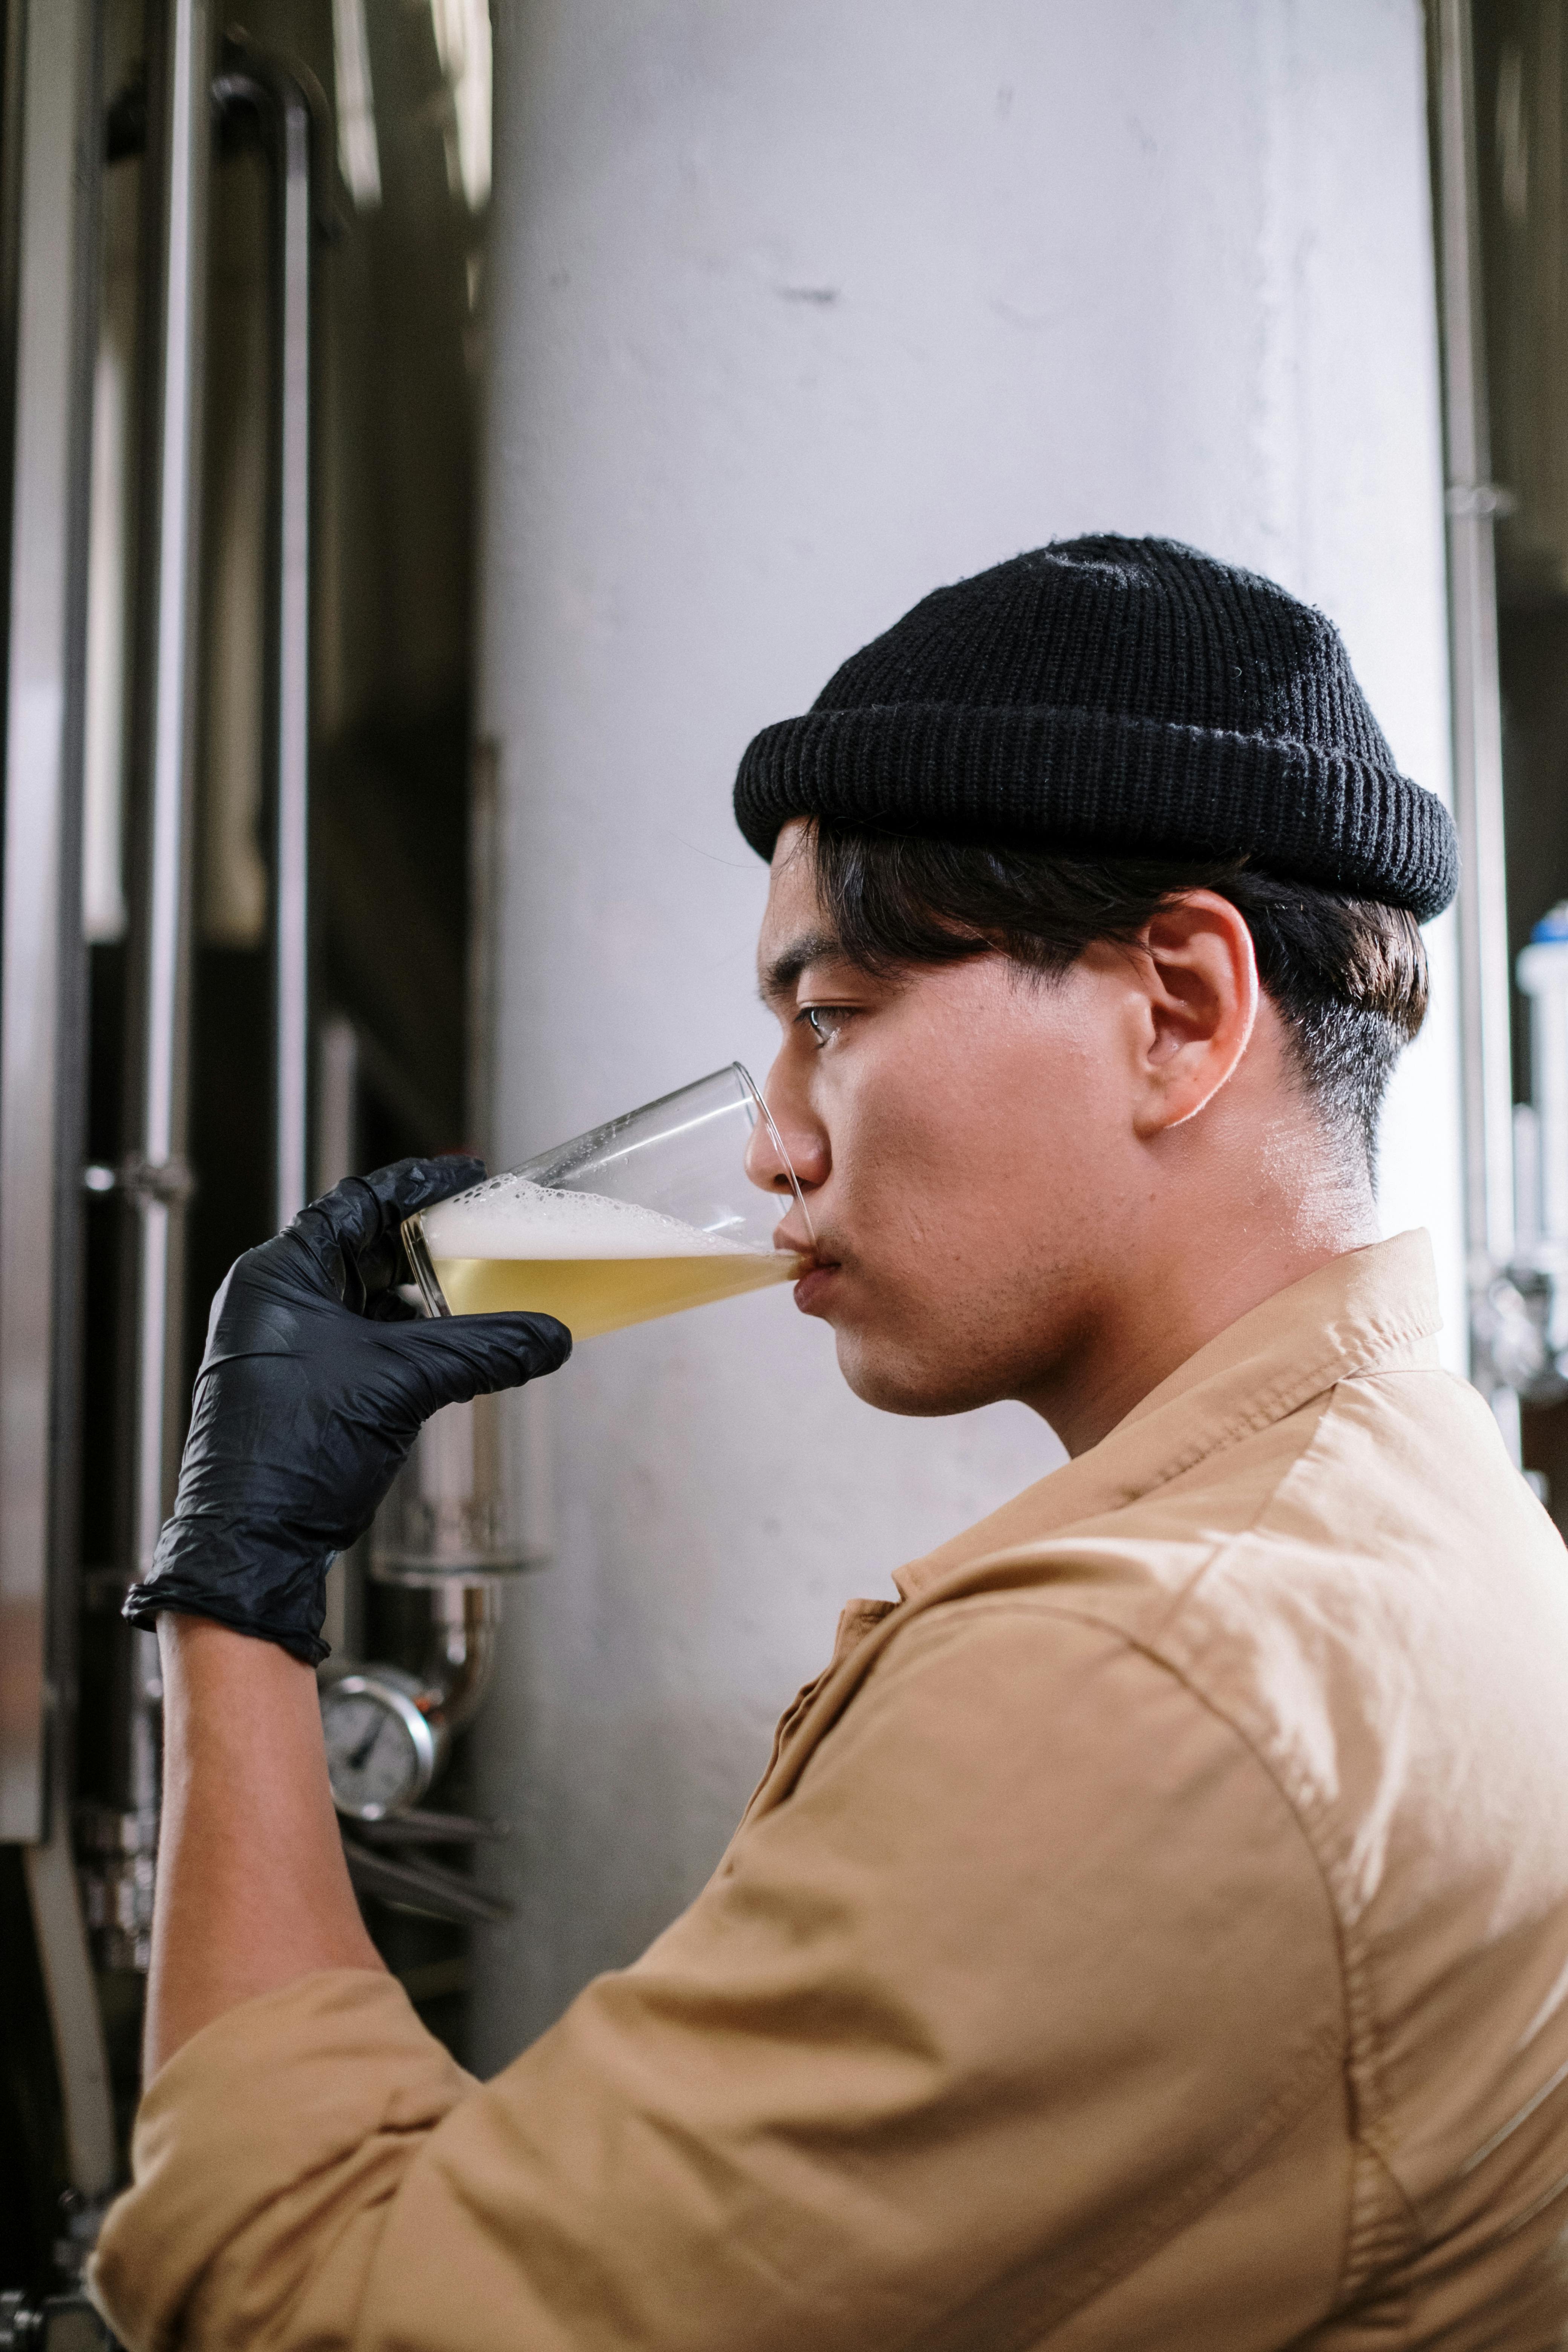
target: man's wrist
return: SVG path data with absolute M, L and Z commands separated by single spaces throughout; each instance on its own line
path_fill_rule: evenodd
M 163 1605 L 158 1611 L 154 1625 L 163 1655 L 176 1654 L 187 1667 L 207 1674 L 273 1676 L 285 1667 L 289 1686 L 302 1686 L 302 1677 L 314 1678 L 314 1668 L 268 1633 L 227 1622 L 194 1604 L 183 1601 Z
M 164 1693 L 165 1801 L 162 1824 L 146 2054 L 150 2074 L 200 2027 L 233 2005 L 322 1969 L 381 1967 L 350 1886 L 331 1790 L 314 1673 L 281 1647 L 198 1614 L 169 1609 L 157 1621 Z

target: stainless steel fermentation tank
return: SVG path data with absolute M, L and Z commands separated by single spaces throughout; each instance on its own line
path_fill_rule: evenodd
M 11 0 L 5 8 L 0 272 L 10 485 L 0 1066 L 0 1913 L 6 1958 L 0 2046 L 0 2345 L 84 2324 L 63 2304 L 123 2162 L 156 1855 L 159 1755 L 157 1645 L 118 1616 L 125 1583 L 147 1565 L 170 1500 L 208 1296 L 232 1255 L 290 1217 L 318 1186 L 404 1150 L 460 1147 L 478 1131 L 464 1088 L 483 958 L 470 953 L 467 837 L 485 798 L 467 755 L 473 405 L 481 320 L 489 33 L 483 0 L 378 13 L 357 0 L 258 0 L 240 35 L 205 0 Z M 369 1593 L 363 1565 L 333 1572 L 334 1697 L 348 1633 L 376 1651 L 363 1704 L 407 1702 L 423 1738 L 417 1774 L 343 1811 L 353 1872 L 382 1945 L 437 2029 L 459 2035 L 466 1926 L 498 1911 L 467 1866 L 489 1826 L 463 1811 L 460 1733 L 484 1695 L 503 1574 L 524 1562 L 505 1507 L 506 1415 L 458 1412 L 422 1451 Z
M 5 1661 L 0 1833 L 18 1847 L 59 2086 L 68 2198 L 60 2235 L 74 2212 L 84 2236 L 119 2168 L 112 2082 L 93 1963 L 132 1972 L 145 1966 L 157 1808 L 156 1652 L 146 1636 L 118 1635 L 113 1764 L 76 1814 L 83 1869 L 72 1868 L 73 1807 L 82 1792 L 79 1543 L 82 1455 L 84 1184 L 121 1206 L 120 1273 L 129 1309 L 121 1376 L 124 1547 L 98 1581 L 110 1591 L 151 1559 L 180 1433 L 188 1125 L 206 235 L 215 141 L 243 114 L 255 125 L 275 175 L 272 595 L 268 664 L 274 832 L 273 1202 L 287 1216 L 304 1200 L 307 1040 L 310 287 L 319 101 L 304 76 L 234 39 L 218 44 L 206 0 L 178 0 L 152 23 L 142 83 L 106 108 L 102 16 L 75 5 L 10 11 L 6 102 L 20 169 L 15 204 L 16 370 L 6 758 L 5 901 L 0 1015 L 0 1639 Z M 144 150 L 147 187 L 136 654 L 124 682 L 138 836 L 132 866 L 125 1147 L 111 1166 L 86 1164 L 89 965 L 81 914 L 93 415 L 100 182 L 111 138 Z

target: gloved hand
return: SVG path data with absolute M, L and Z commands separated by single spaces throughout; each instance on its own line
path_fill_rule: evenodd
M 199 1614 L 278 1643 L 312 1666 L 323 1658 L 324 1578 L 334 1556 L 364 1532 L 424 1421 L 441 1407 L 554 1370 L 571 1352 L 571 1334 L 552 1317 L 517 1312 L 424 1320 L 392 1289 L 401 1257 L 402 1220 L 479 1180 L 481 1161 L 407 1159 L 363 1179 L 350 1178 L 302 1212 L 282 1234 L 238 1258 L 214 1299 L 173 1516 L 163 1528 L 149 1576 L 129 1591 L 123 1614 L 144 1627 L 164 1608 Z

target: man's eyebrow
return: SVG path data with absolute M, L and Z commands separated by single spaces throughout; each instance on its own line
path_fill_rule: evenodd
M 760 992 L 764 1003 L 773 1003 L 791 992 L 803 971 L 815 962 L 842 953 L 839 942 L 830 931 L 821 930 L 802 933 L 769 962 L 760 972 Z

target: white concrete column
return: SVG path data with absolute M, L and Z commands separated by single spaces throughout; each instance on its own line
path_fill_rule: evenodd
M 1168 532 L 1269 573 L 1331 613 L 1406 771 L 1444 790 L 1447 736 L 1434 306 L 1418 0 L 498 0 L 496 217 L 491 258 L 481 726 L 498 740 L 505 816 L 497 1144 L 510 1160 L 736 1056 L 764 1065 L 770 1028 L 752 1000 L 751 956 L 764 877 L 731 826 L 727 799 L 738 755 L 756 727 L 805 708 L 838 662 L 930 588 L 1049 538 L 1091 529 Z M 634 1955 L 702 1882 L 763 1761 L 775 1712 L 826 1655 L 838 1606 L 1055 1463 L 1054 1441 L 1019 1407 L 936 1424 L 879 1418 L 840 1388 L 828 1336 L 774 1293 L 594 1342 L 534 1400 L 551 1473 L 558 1560 L 511 1603 L 500 1682 L 483 1728 L 483 1796 L 518 1825 L 505 1862 L 520 1916 L 479 1947 L 479 2056 L 494 2066 L 546 2023 L 590 1972 Z M 1383 1180 L 1389 1223 L 1434 1225 L 1457 1332 L 1461 1300 L 1453 974 L 1441 935 L 1436 1015 L 1398 1084 Z

